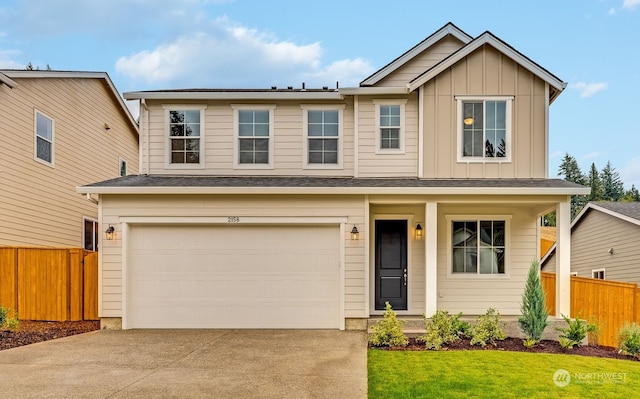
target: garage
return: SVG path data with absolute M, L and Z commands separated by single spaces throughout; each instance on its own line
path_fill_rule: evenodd
M 126 328 L 340 328 L 340 227 L 336 225 L 239 225 L 130 225 L 125 287 L 126 295 Z

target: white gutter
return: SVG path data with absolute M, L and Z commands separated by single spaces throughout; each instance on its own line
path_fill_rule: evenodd
M 123 94 L 125 99 L 130 100 L 140 99 L 157 100 L 262 100 L 338 100 L 342 99 L 342 94 L 332 89 L 325 91 L 302 91 L 298 90 L 286 91 L 280 91 L 276 90 L 270 91 L 169 91 L 147 92 L 143 91 L 139 92 L 127 92 Z

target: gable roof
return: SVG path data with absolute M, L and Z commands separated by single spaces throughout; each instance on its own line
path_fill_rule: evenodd
M 469 43 L 472 39 L 472 37 L 461 30 L 451 22 L 449 22 L 441 28 L 409 50 L 379 70 L 375 72 L 360 83 L 360 86 L 367 86 L 374 85 L 389 75 L 421 53 L 448 35 L 452 35 L 464 44 Z
M 417 77 L 409 83 L 409 91 L 415 90 L 439 74 L 476 50 L 486 44 L 490 45 L 497 50 L 528 70 L 536 76 L 545 81 L 554 89 L 550 94 L 550 103 L 566 88 L 567 84 L 557 77 L 488 31 L 469 42 L 458 50 Z
M 640 202 L 607 202 L 602 201 L 598 202 L 589 202 L 576 217 L 572 223 L 572 228 L 579 223 L 590 210 L 595 210 L 639 226 L 640 226 Z
M 16 79 L 23 78 L 57 78 L 80 79 L 103 79 L 109 90 L 125 115 L 128 121 L 134 129 L 136 135 L 139 135 L 138 125 L 107 73 L 105 72 L 71 71 L 15 70 L 10 70 L 0 70 L 0 81 L 12 88 L 18 85 L 10 78 Z M 7 77 L 10 83 L 13 83 L 13 87 L 8 83 L 3 80 L 3 76 Z

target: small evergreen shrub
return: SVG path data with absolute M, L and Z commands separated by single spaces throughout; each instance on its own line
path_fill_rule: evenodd
M 637 358 L 640 357 L 640 327 L 635 323 L 629 324 L 627 323 L 620 329 L 619 334 L 619 351 L 624 354 L 633 356 Z
M 450 315 L 447 311 L 439 310 L 429 319 L 425 317 L 426 333 L 417 339 L 424 342 L 427 349 L 441 350 L 442 345 L 454 342 L 459 339 L 461 335 L 465 335 L 469 328 L 468 323 L 460 320 L 462 314 Z
M 567 328 L 556 328 L 556 330 L 560 332 L 559 342 L 562 347 L 566 349 L 572 349 L 573 347 L 581 345 L 582 341 L 587 337 L 587 334 L 596 330 L 595 324 L 588 323 L 583 321 L 578 318 L 571 320 L 568 316 L 562 315 L 565 321 L 568 325 Z
M 524 339 L 523 341 L 523 345 L 528 349 L 530 349 L 534 347 L 537 343 L 538 342 L 532 339 Z
M 522 315 L 518 320 L 519 325 L 527 340 L 532 340 L 539 343 L 545 328 L 548 326 L 548 313 L 546 309 L 545 296 L 539 275 L 539 265 L 536 260 L 531 264 L 522 298 L 521 310 Z
M 17 314 L 13 317 L 7 317 L 11 310 L 0 305 L 0 329 L 7 329 L 13 331 L 17 329 L 19 322 L 17 318 Z
M 497 340 L 505 340 L 505 335 L 500 326 L 500 315 L 498 311 L 492 308 L 490 308 L 485 314 L 478 317 L 476 324 L 471 327 L 470 333 L 471 337 L 470 344 L 473 345 L 480 344 L 483 348 L 488 343 L 495 345 Z
M 8 317 L 9 309 L 7 309 L 0 305 L 0 327 L 2 327 L 5 323 Z
M 372 346 L 381 347 L 406 346 L 408 343 L 408 339 L 403 331 L 404 322 L 398 319 L 389 302 L 385 302 L 385 310 L 383 314 L 383 320 L 376 323 L 372 328 L 372 332 L 369 337 L 369 342 Z

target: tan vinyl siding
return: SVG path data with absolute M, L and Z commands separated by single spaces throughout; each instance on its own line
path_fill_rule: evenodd
M 589 210 L 572 229 L 571 266 L 571 272 L 577 272 L 579 277 L 592 277 L 592 270 L 599 269 L 605 269 L 605 279 L 640 284 L 640 252 L 638 245 L 640 241 L 640 226 L 634 224 L 596 210 Z M 613 247 L 613 254 L 608 253 Z
M 393 87 L 403 87 L 415 78 L 463 46 L 462 42 L 452 36 L 447 36 L 418 55 L 376 84 L 376 86 Z
M 546 178 L 546 97 L 545 82 L 490 46 L 485 45 L 465 58 L 424 85 L 424 178 Z M 500 95 L 514 97 L 511 129 L 511 162 L 458 162 L 456 99 L 457 95 L 482 96 Z
M 103 240 L 101 254 L 102 280 L 101 303 L 101 317 L 122 317 L 122 227 L 120 217 L 132 216 L 143 217 L 174 217 L 178 216 L 225 217 L 229 216 L 250 217 L 271 217 L 275 218 L 282 217 L 347 217 L 349 230 L 356 223 L 364 230 L 364 204 L 362 196 L 324 196 L 320 198 L 305 196 L 216 196 L 199 195 L 187 196 L 156 195 L 150 196 L 116 196 L 102 195 L 103 223 L 116 225 L 116 240 L 111 241 Z M 346 233 L 345 242 L 345 317 L 368 317 L 368 309 L 365 305 L 365 284 L 364 245 L 367 235 L 363 234 L 360 240 L 354 241 Z
M 468 315 L 483 314 L 489 308 L 494 308 L 504 315 L 519 315 L 522 292 L 531 262 L 537 259 L 537 218 L 530 216 L 533 212 L 525 206 L 462 206 L 440 205 L 438 211 L 438 308 L 454 313 L 461 312 Z M 510 228 L 507 239 L 506 275 L 491 276 L 487 275 L 461 276 L 454 276 L 449 273 L 450 266 L 448 255 L 451 250 L 449 243 L 447 214 L 455 219 L 455 215 L 476 216 L 481 219 L 482 215 L 499 216 L 511 216 L 509 224 Z
M 13 89 L 0 85 L 0 103 L 3 111 L 0 115 L 0 195 L 0 245 L 68 246 L 83 247 L 83 216 L 98 220 L 97 206 L 76 193 L 76 186 L 119 177 L 119 158 L 126 159 L 128 174 L 136 174 L 138 169 L 137 135 L 110 90 L 101 79 L 17 78 L 18 86 Z M 43 113 L 54 120 L 54 168 L 34 160 L 34 109 Z M 105 130 L 104 123 L 109 123 L 111 130 Z
M 416 177 L 418 172 L 418 96 L 414 93 L 409 95 L 405 108 L 405 149 L 403 153 L 385 153 L 381 151 L 376 154 L 377 142 L 379 135 L 376 129 L 376 104 L 373 102 L 374 98 L 364 97 L 359 97 L 359 114 L 358 177 Z M 384 99 L 393 100 L 403 99 L 398 97 L 375 97 L 375 100 L 384 103 Z
M 303 169 L 307 158 L 304 149 L 303 110 L 300 103 L 291 101 L 273 102 L 258 102 L 244 103 L 239 101 L 233 103 L 251 106 L 275 105 L 273 137 L 273 169 L 234 169 L 234 111 L 229 103 L 212 101 L 208 102 L 179 102 L 175 101 L 165 102 L 178 108 L 182 105 L 206 105 L 204 143 L 205 167 L 189 169 L 169 169 L 165 163 L 167 134 L 163 104 L 149 102 L 149 113 L 151 174 L 161 174 L 208 175 L 213 174 L 232 175 L 310 175 L 353 176 L 354 135 L 353 131 L 354 121 L 352 100 L 338 103 L 320 102 L 304 102 L 304 105 L 318 106 L 324 104 L 330 107 L 338 105 L 344 106 L 342 126 L 342 168 L 312 169 Z

